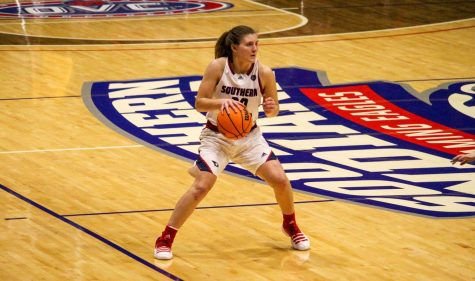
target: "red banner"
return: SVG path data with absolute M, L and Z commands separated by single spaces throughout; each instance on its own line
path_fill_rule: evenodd
M 367 85 L 359 85 L 355 86 L 347 86 L 331 88 L 301 88 L 300 91 L 317 104 L 340 116 L 353 122 L 368 128 L 405 141 L 454 155 L 462 153 L 466 153 L 471 150 L 475 150 L 475 136 L 471 134 L 451 128 L 416 115 L 401 108 L 380 96 Z

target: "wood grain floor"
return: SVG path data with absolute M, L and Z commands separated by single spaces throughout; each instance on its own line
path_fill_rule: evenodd
M 258 182 L 227 174 L 221 176 L 213 190 L 179 232 L 174 247 L 175 258 L 168 262 L 153 260 L 153 243 L 163 228 L 177 200 L 193 181 L 185 172 L 191 162 L 149 148 L 113 131 L 89 112 L 80 95 L 84 82 L 145 79 L 149 78 L 200 75 L 213 57 L 213 40 L 202 39 L 214 38 L 227 28 L 240 22 L 255 26 L 265 34 L 260 41 L 259 60 L 272 67 L 294 66 L 324 71 L 332 84 L 382 80 L 405 82 L 420 93 L 445 82 L 475 79 L 475 21 L 459 11 L 473 6 L 474 1 L 444 2 L 414 21 L 398 18 L 398 13 L 422 11 L 429 5 L 418 7 L 419 1 L 382 1 L 348 4 L 344 1 L 234 1 L 234 9 L 215 13 L 118 21 L 58 21 L 54 23 L 43 20 L 27 22 L 28 37 L 22 36 L 20 20 L 1 21 L 2 44 L 0 48 L 0 211 L 0 280 L 335 280 L 475 280 L 475 222 L 473 218 L 435 219 L 386 210 L 304 193 L 295 192 L 295 200 L 299 223 L 312 241 L 312 250 L 305 252 L 290 251 L 287 238 L 280 232 L 280 213 L 270 188 Z M 366 26 L 355 28 L 360 9 L 382 9 L 388 13 L 371 18 Z M 321 24 L 316 15 L 325 11 L 327 21 Z M 344 22 L 333 11 L 342 12 L 348 22 Z M 325 35 L 320 30 L 326 25 L 331 32 Z M 436 16 L 436 9 L 445 11 L 442 18 Z M 274 13 L 278 19 L 260 15 Z M 156 24 L 162 28 L 151 36 Z M 302 27 L 302 15 L 309 20 Z M 374 21 L 374 29 L 397 28 L 388 30 L 371 30 Z

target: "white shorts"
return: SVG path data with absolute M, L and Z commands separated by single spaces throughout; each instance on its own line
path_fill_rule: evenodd
M 199 158 L 195 163 L 200 170 L 210 172 L 218 176 L 222 172 L 230 161 L 240 165 L 255 175 L 259 167 L 264 163 L 270 160 L 277 159 L 271 149 L 258 127 L 256 127 L 245 137 L 234 141 L 227 138 L 221 134 L 208 128 L 204 128 L 201 133 L 200 138 L 201 144 L 199 148 Z

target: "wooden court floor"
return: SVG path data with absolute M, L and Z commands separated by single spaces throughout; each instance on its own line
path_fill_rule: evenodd
M 475 1 L 302 1 L 280 0 L 266 1 L 226 0 L 233 5 L 227 9 L 203 13 L 121 18 L 54 18 L 0 17 L 0 252 L 0 280 L 408 280 L 475 280 L 475 221 L 473 216 L 438 218 L 394 210 L 308 192 L 295 191 L 296 212 L 300 226 L 312 240 L 310 251 L 296 252 L 289 249 L 289 241 L 280 231 L 281 216 L 271 189 L 260 182 L 230 173 L 221 175 L 214 188 L 179 232 L 174 245 L 175 259 L 166 262 L 153 259 L 153 244 L 169 217 L 177 200 L 193 181 L 186 172 L 192 160 L 177 156 L 164 143 L 154 147 L 113 129 L 88 107 L 84 99 L 84 85 L 100 81 L 141 81 L 150 79 L 201 75 L 212 58 L 215 38 L 235 24 L 248 24 L 261 32 L 259 60 L 273 68 L 297 68 L 318 71 L 328 84 L 349 85 L 370 81 L 386 81 L 404 84 L 417 99 L 428 101 L 428 91 L 446 84 L 475 82 Z M 463 183 L 466 196 L 475 196 L 475 166 L 449 167 L 450 153 L 435 153 L 431 163 L 422 161 L 433 171 L 435 184 Z M 475 123 L 466 122 L 455 128 L 475 135 Z M 330 163 L 339 161 L 334 155 L 322 152 L 320 158 Z M 462 205 L 468 213 L 474 213 L 474 200 Z M 2 5 L 14 2 L 1 0 Z M 267 120 L 261 120 L 265 129 Z

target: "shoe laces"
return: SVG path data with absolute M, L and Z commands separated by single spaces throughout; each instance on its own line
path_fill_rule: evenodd
M 172 243 L 169 235 L 168 235 L 164 237 L 162 236 L 157 239 L 155 246 L 157 248 L 165 246 L 166 247 L 171 248 Z

